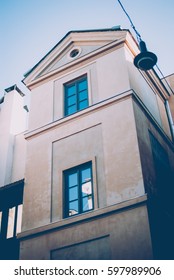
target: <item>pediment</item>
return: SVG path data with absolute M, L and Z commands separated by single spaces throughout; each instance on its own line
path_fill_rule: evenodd
M 59 68 L 76 60 L 77 59 L 82 57 L 100 48 L 102 46 L 97 45 L 93 45 L 89 46 L 84 45 L 82 46 L 78 44 L 72 44 L 72 45 L 69 49 L 69 50 L 64 52 L 63 55 L 62 55 L 53 61 L 50 66 L 49 66 L 40 74 L 42 75 L 46 74 Z M 69 56 L 72 54 L 70 53 L 76 50 L 80 51 L 79 52 L 79 54 L 77 56 L 73 57 Z
M 119 30 L 111 29 L 105 29 L 107 30 L 77 31 L 72 31 L 67 34 L 56 46 L 55 45 L 51 51 L 42 59 L 29 71 L 25 75 L 23 82 L 28 86 L 34 82 L 35 83 L 43 77 L 43 78 L 62 69 L 67 66 L 71 66 L 75 62 L 77 62 L 89 55 L 94 53 L 98 50 L 107 45 L 113 42 L 121 39 L 126 37 L 127 31 L 118 29 Z

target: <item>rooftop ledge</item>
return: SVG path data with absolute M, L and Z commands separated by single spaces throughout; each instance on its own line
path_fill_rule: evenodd
M 18 88 L 16 84 L 15 84 L 13 85 L 12 86 L 5 89 L 6 94 L 7 93 L 11 91 L 16 90 L 22 97 L 26 95 Z

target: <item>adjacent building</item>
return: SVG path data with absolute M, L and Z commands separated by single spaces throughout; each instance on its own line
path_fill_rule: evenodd
M 154 70 L 144 72 L 135 68 L 133 60 L 139 50 L 136 42 L 129 31 L 117 27 L 110 29 L 75 31 L 71 31 L 39 62 L 25 75 L 23 82 L 31 92 L 31 99 L 27 131 L 23 132 L 25 150 L 23 154 L 25 163 L 21 167 L 25 169 L 18 179 L 25 179 L 19 183 L 24 185 L 23 197 L 22 229 L 18 236 L 20 244 L 20 259 L 50 259 L 54 260 L 85 259 L 162 259 L 174 257 L 173 228 L 174 209 L 172 200 L 174 192 L 174 132 L 173 128 L 174 110 L 174 95 L 170 86 L 162 81 Z M 18 173 L 20 169 L 19 160 L 12 165 Z M 21 157 L 21 150 L 17 155 Z M 7 184 L 3 181 L 2 185 Z
M 27 120 L 27 107 L 24 108 L 24 93 L 15 85 L 5 89 L 5 93 L 0 102 L 0 259 L 19 259 L 19 242 L 16 237 L 21 230 L 22 212 L 23 194 L 26 150 L 26 142 L 24 138 L 24 131 L 26 130 Z

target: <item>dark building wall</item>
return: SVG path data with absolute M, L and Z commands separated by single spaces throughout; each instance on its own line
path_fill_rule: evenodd
M 137 134 L 139 146 L 144 182 L 146 192 L 148 195 L 148 208 L 153 245 L 154 255 L 155 259 L 174 259 L 174 244 L 173 240 L 174 230 L 174 209 L 173 205 L 174 187 L 174 145 L 165 134 L 163 131 L 145 111 L 138 103 L 134 102 L 134 108 L 137 130 Z
M 19 211 L 21 211 L 22 210 L 18 207 L 21 206 L 23 202 L 23 194 L 24 180 L 20 180 L 20 181 L 10 184 L 0 188 L 0 211 L 1 215 L 0 224 L 0 259 L 3 260 L 8 260 L 19 259 L 19 242 L 17 239 L 18 222 L 19 216 Z M 9 224 L 10 216 L 10 209 L 14 209 L 14 213 L 13 220 L 12 224 Z M 11 226 L 10 231 L 11 233 L 9 237 L 8 235 L 8 230 Z

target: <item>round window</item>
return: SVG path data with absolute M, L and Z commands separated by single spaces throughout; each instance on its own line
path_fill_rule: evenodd
M 71 59 L 73 59 L 79 56 L 81 52 L 81 48 L 80 47 L 76 47 L 74 48 L 68 53 L 68 57 Z
M 73 49 L 70 53 L 70 57 L 72 58 L 76 57 L 79 53 L 79 49 Z

